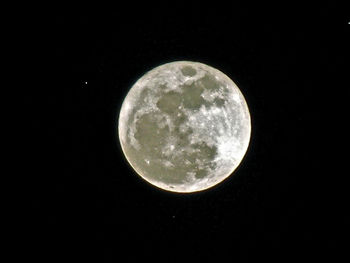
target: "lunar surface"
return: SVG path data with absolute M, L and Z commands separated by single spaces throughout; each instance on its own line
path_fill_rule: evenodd
M 249 144 L 251 129 L 250 114 L 245 100 L 239 89 L 230 78 L 220 71 L 202 63 L 183 61 L 179 61 L 161 65 L 148 72 L 135 83 L 125 98 L 120 111 L 118 129 L 121 146 L 128 162 L 141 177 L 153 185 L 165 190 L 184 193 L 200 191 L 211 187 L 219 183 L 232 174 L 243 158 Z

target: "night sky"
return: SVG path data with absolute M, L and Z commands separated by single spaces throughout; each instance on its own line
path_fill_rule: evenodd
M 349 87 L 343 81 L 341 73 L 347 63 L 350 16 L 346 17 L 342 8 L 330 5 L 309 9 L 287 5 L 273 6 L 212 5 L 203 3 L 199 6 L 166 3 L 144 7 L 135 2 L 133 6 L 56 12 L 47 31 L 52 37 L 52 46 L 47 55 L 53 64 L 40 66 L 50 72 L 45 92 L 29 96 L 29 103 L 38 117 L 30 121 L 29 127 L 33 134 L 29 159 L 34 172 L 29 184 L 30 194 L 25 198 L 29 201 L 30 257 L 50 262 L 55 259 L 78 262 L 139 262 L 134 260 L 152 258 L 157 262 L 174 260 L 179 262 L 188 259 L 212 259 L 222 263 L 224 257 L 232 262 L 246 262 L 267 259 L 283 262 L 290 259 L 316 260 L 322 258 L 333 261 L 348 245 L 345 240 L 349 217 L 344 178 L 347 173 L 330 164 L 331 154 L 327 148 L 342 144 L 341 137 L 347 133 L 339 130 L 331 110 L 341 112 L 344 106 L 340 101 Z M 161 64 L 177 60 L 201 61 L 222 71 L 236 83 L 246 98 L 252 118 L 252 136 L 246 156 L 232 176 L 214 188 L 196 194 L 176 194 L 157 189 L 140 178 L 128 164 L 121 150 L 117 133 L 117 120 L 122 101 L 135 81 L 149 70 Z

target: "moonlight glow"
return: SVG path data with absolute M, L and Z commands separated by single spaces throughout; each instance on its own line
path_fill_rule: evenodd
M 199 191 L 212 187 L 227 178 L 237 167 L 241 161 L 248 147 L 251 130 L 250 115 L 245 99 L 233 81 L 220 71 L 201 63 L 184 61 L 180 61 L 162 65 L 148 72 L 136 82 L 127 95 L 124 101 L 120 112 L 118 129 L 120 142 L 124 153 L 129 163 L 140 176 L 153 185 L 168 191 L 181 192 L 192 192 Z

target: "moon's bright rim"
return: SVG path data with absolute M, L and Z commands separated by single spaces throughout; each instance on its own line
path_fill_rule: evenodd
M 120 111 L 118 123 L 118 131 L 121 148 L 127 160 L 134 170 L 146 181 L 152 185 L 164 190 L 181 193 L 187 193 L 196 192 L 208 189 L 220 183 L 232 174 L 241 162 L 247 150 L 249 144 L 251 133 L 251 120 L 248 107 L 243 95 L 235 83 L 226 75 L 220 71 L 207 65 L 198 62 L 186 61 L 177 61 L 175 62 L 167 63 L 157 67 L 149 71 L 144 75 L 132 86 L 124 100 Z M 240 140 L 241 146 L 240 151 L 234 156 L 236 161 L 225 174 L 212 178 L 210 182 L 207 180 L 196 181 L 197 183 L 192 185 L 188 184 L 170 185 L 161 181 L 153 180 L 144 175 L 144 171 L 135 165 L 132 159 L 128 156 L 126 148 L 127 126 L 127 122 L 131 111 L 134 106 L 132 102 L 136 103 L 135 92 L 140 93 L 143 88 L 148 81 L 153 78 L 155 74 L 163 71 L 166 69 L 174 68 L 179 69 L 186 66 L 190 66 L 196 69 L 204 69 L 215 77 L 215 78 L 228 84 L 227 87 L 236 94 L 238 94 L 242 113 L 244 114 L 244 122 L 245 136 Z

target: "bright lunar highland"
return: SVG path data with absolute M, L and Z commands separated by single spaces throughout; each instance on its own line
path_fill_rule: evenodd
M 201 63 L 185 61 L 178 61 L 159 66 L 148 72 L 135 83 L 128 93 L 122 105 L 119 117 L 118 132 L 122 149 L 129 163 L 141 177 L 156 187 L 169 191 L 186 193 L 200 191 L 211 187 L 221 182 L 235 170 L 245 155 L 249 143 L 251 131 L 251 123 L 249 111 L 245 100 L 239 89 L 232 80 L 219 70 Z

